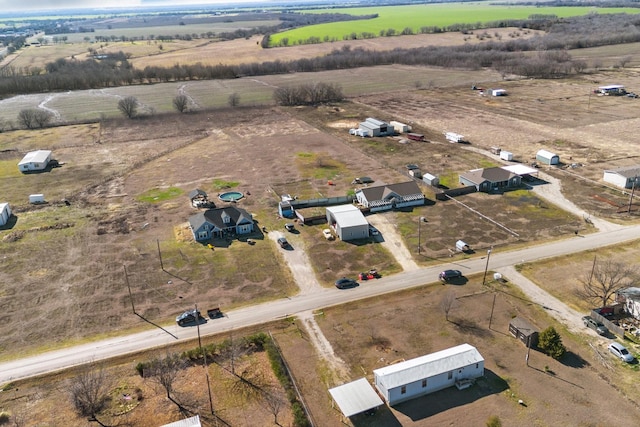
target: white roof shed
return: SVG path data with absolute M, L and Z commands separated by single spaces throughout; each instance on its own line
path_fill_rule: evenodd
M 330 389 L 329 392 L 345 417 L 349 417 L 383 405 L 383 402 L 368 381 L 364 377 L 355 381 Z
M 200 417 L 197 414 L 196 416 L 177 421 L 169 424 L 166 424 L 160 427 L 201 427 Z

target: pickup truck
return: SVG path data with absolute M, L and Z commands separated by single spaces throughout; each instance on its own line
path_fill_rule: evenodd
M 600 335 L 604 336 L 608 334 L 608 329 L 601 323 L 597 321 L 589 316 L 584 316 L 582 319 L 585 326 L 594 330 Z

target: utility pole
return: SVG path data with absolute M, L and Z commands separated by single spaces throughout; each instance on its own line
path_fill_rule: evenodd
M 492 305 L 489 322 L 489 327 L 487 328 L 491 329 L 492 321 L 496 299 L 497 294 L 494 292 Z
M 159 258 L 161 269 L 163 271 L 164 271 L 163 262 L 160 248 L 159 239 L 157 239 L 157 246 Z
M 488 269 L 489 261 L 492 250 L 492 246 L 487 252 L 487 256 L 485 268 L 482 285 L 484 286 L 486 282 L 486 277 Z
M 131 306 L 132 306 L 133 314 L 135 314 L 137 315 L 135 308 L 129 281 L 128 278 L 128 274 L 126 269 L 126 265 L 123 265 L 125 276 L 125 280 L 127 285 L 130 298 Z
M 421 226 L 422 222 L 426 222 L 426 218 L 422 216 L 420 216 L 418 222 L 419 222 L 418 229 L 418 254 L 422 253 L 421 252 Z
M 202 345 L 199 325 L 200 321 L 199 320 L 200 316 L 198 314 L 197 304 L 194 304 L 197 330 L 199 348 L 203 356 L 203 366 L 205 370 L 205 374 L 208 391 L 208 395 L 209 399 L 211 414 L 215 415 L 212 401 L 212 397 L 210 384 L 208 372 L 208 365 L 207 361 L 206 352 L 203 348 Z M 216 425 L 217 423 L 217 417 L 216 419 Z
M 632 203 L 633 198 L 636 185 L 636 183 L 640 177 L 636 176 L 633 181 L 632 188 L 630 196 L 628 208 L 628 212 L 629 214 L 631 213 Z

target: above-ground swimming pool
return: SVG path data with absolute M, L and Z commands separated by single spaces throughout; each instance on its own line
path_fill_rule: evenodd
M 244 197 L 244 193 L 236 191 L 232 191 L 230 192 L 226 192 L 218 195 L 219 199 L 223 201 L 230 202 L 236 201 Z

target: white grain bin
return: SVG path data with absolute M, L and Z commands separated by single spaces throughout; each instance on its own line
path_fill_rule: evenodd
M 508 151 L 502 150 L 501 150 L 499 155 L 500 157 L 500 159 L 507 161 L 512 161 L 513 159 L 513 153 Z
M 42 194 L 32 194 L 30 195 L 29 196 L 29 203 L 34 204 L 45 203 L 44 195 Z

